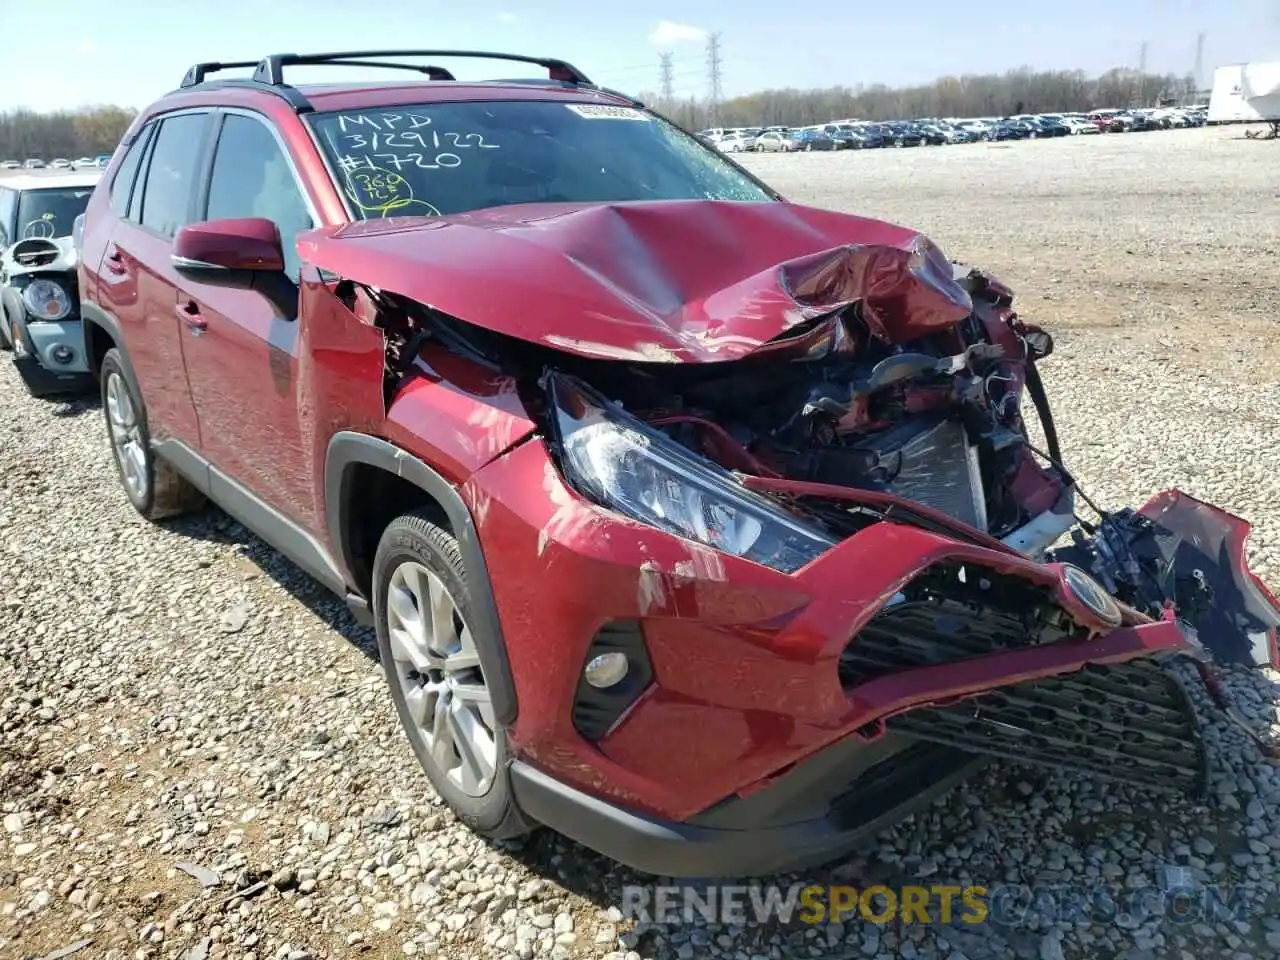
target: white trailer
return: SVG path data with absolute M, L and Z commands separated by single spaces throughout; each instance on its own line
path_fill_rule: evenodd
M 1243 122 L 1250 123 L 1269 123 L 1272 127 L 1271 136 L 1275 136 L 1280 124 L 1280 61 L 1225 65 L 1216 69 L 1210 99 L 1207 119 L 1210 124 Z

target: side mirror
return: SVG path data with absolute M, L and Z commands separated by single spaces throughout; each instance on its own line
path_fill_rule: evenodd
M 171 262 L 175 270 L 188 279 L 221 286 L 252 288 L 256 275 L 284 272 L 284 255 L 278 229 L 273 221 L 262 218 L 238 218 L 214 220 L 190 224 L 180 228 L 174 240 Z
M 278 228 L 273 221 L 263 218 L 233 218 L 193 223 L 180 228 L 174 240 L 170 263 L 181 276 L 199 283 L 254 291 L 264 296 L 285 319 L 294 319 L 298 310 L 298 287 L 285 272 L 284 254 Z

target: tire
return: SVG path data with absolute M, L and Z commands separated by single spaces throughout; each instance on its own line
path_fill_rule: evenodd
M 134 508 L 148 520 L 155 521 L 194 511 L 204 506 L 207 498 L 168 462 L 156 456 L 151 447 L 145 408 L 136 385 L 124 367 L 119 349 L 111 348 L 105 355 L 99 373 L 103 411 L 114 461 L 121 484 Z
M 506 731 L 483 706 L 488 693 L 478 649 L 470 626 L 476 622 L 459 545 L 451 534 L 435 524 L 426 511 L 404 514 L 389 523 L 379 541 L 374 561 L 373 600 L 379 654 L 397 715 L 417 759 L 436 792 L 469 829 L 489 839 L 503 839 L 529 832 L 530 826 L 515 805 L 509 779 Z M 391 623 L 397 621 L 398 631 L 413 637 L 412 622 L 425 623 L 419 611 L 436 596 L 448 601 L 449 629 L 444 637 L 424 626 L 416 644 L 410 640 L 392 646 Z M 417 708 L 434 716 L 444 702 L 447 717 L 466 716 L 463 727 L 446 723 L 440 732 L 447 735 L 433 752 L 434 731 L 428 732 L 415 718 L 409 699 L 412 694 Z M 467 755 L 481 758 L 479 763 L 467 764 L 457 743 L 463 740 Z M 448 667 L 449 659 L 457 659 L 459 666 Z M 427 686 L 437 687 L 433 700 Z

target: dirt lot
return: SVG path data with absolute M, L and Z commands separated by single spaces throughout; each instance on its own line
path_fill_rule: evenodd
M 437 806 L 394 722 L 367 632 L 293 567 L 217 512 L 160 528 L 137 519 L 117 486 L 96 403 L 37 403 L 24 396 L 6 359 L 0 362 L 0 676 L 0 957 L 36 957 L 80 943 L 76 957 L 290 958 L 364 956 L 693 958 L 887 957 L 1258 958 L 1280 956 L 1280 769 L 1212 716 L 1205 733 L 1215 757 L 1211 795 L 1204 804 L 1011 765 L 996 767 L 881 838 L 862 856 L 802 881 L 1055 884 L 1113 892 L 1159 883 L 1172 866 L 1196 884 L 1248 891 L 1243 914 L 1177 923 L 1157 916 L 1075 921 L 1032 911 L 1007 924 L 878 926 L 852 921 L 822 929 L 760 925 L 634 929 L 615 912 L 631 874 L 556 836 L 539 835 L 518 846 L 486 847 Z M 1244 141 L 1237 127 L 1022 143 L 745 158 L 745 162 L 793 199 L 905 222 L 933 236 L 952 257 L 986 266 L 1019 290 L 1021 311 L 1059 336 L 1046 371 L 1069 463 L 1096 498 L 1113 507 L 1175 484 L 1255 520 L 1252 559 L 1274 587 L 1280 585 L 1280 267 L 1280 145 Z M 1231 672 L 1230 685 L 1253 726 L 1278 730 L 1276 674 Z

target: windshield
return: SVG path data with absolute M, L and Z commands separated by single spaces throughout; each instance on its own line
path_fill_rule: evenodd
M 85 210 L 94 188 L 87 187 L 32 190 L 23 191 L 19 200 L 16 222 L 16 239 L 52 239 L 71 235 L 75 218 Z
M 703 143 L 649 112 L 629 107 L 547 101 L 467 101 L 322 114 L 311 118 L 318 138 L 358 218 L 444 215 L 509 204 L 537 202 L 612 202 L 690 199 L 769 201 L 773 196 Z

